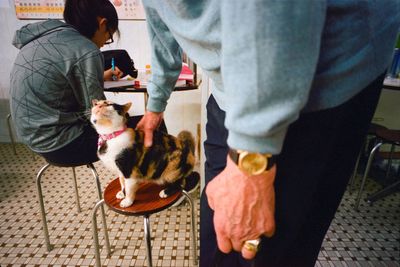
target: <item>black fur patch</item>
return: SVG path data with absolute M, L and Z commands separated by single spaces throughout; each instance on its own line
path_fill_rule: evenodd
M 114 109 L 118 112 L 119 115 L 123 116 L 124 112 L 124 107 L 123 105 L 115 104 L 116 103 L 112 104 Z
M 108 145 L 107 147 L 107 142 L 105 142 L 101 145 L 102 146 L 98 148 L 98 153 L 101 155 L 106 153 L 107 151 Z
M 133 168 L 137 163 L 138 159 L 137 155 L 133 147 L 130 148 L 127 148 L 123 150 L 120 154 L 118 154 L 115 161 L 117 166 L 124 176 L 125 178 L 129 178 L 132 172 Z

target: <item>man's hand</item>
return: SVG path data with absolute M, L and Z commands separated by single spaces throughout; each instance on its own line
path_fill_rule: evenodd
M 104 72 L 104 81 L 112 81 L 113 79 L 113 74 L 117 79 L 118 80 L 122 77 L 123 73 L 116 65 L 114 72 L 111 68 L 105 71 Z
M 233 249 L 242 252 L 242 256 L 247 259 L 253 259 L 256 253 L 249 250 L 243 247 L 244 241 L 258 239 L 262 234 L 271 237 L 275 231 L 275 221 L 274 217 L 275 205 L 275 199 L 274 182 L 276 171 L 276 166 L 273 166 L 270 170 L 259 175 L 252 176 L 248 176 L 242 172 L 228 156 L 226 168 L 208 184 L 206 191 L 209 205 L 214 211 L 214 225 L 217 237 L 218 248 L 224 253 L 228 253 Z
M 145 135 L 144 137 L 144 141 L 145 147 L 149 147 L 152 146 L 153 136 L 153 132 L 159 127 L 162 122 L 163 116 L 163 112 L 156 112 L 146 111 L 144 116 L 143 117 L 139 122 L 137 125 L 136 129 L 143 131 Z

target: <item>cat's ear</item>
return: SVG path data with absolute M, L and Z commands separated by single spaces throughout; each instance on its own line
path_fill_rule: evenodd
M 92 102 L 92 106 L 95 106 L 98 102 L 98 100 L 97 99 L 93 99 Z
M 123 107 L 124 113 L 127 113 L 130 108 L 131 108 L 132 104 L 133 103 L 130 102 L 126 103 Z

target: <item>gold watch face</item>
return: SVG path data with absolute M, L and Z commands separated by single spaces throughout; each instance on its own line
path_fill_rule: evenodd
M 259 153 L 254 153 L 242 152 L 239 156 L 239 160 L 238 165 L 240 169 L 250 175 L 256 175 L 260 174 L 266 170 L 268 164 L 268 160 L 267 157 Z

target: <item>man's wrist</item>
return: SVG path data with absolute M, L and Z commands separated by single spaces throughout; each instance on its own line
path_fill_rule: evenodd
M 276 160 L 276 156 L 266 153 L 251 152 L 247 151 L 231 149 L 229 151 L 229 156 L 232 160 L 238 167 L 242 171 L 248 175 L 258 175 L 262 173 L 270 170 L 275 164 Z

